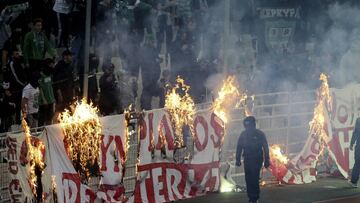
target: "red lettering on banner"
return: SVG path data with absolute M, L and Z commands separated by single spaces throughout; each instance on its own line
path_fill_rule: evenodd
M 219 180 L 219 178 L 218 178 L 220 174 L 218 174 L 218 169 L 214 168 L 209 170 L 211 171 L 210 175 L 210 179 L 209 177 L 205 185 L 206 189 L 206 191 L 213 191 L 217 185 L 217 184 Z
M 213 113 L 211 115 L 211 119 L 210 123 L 214 130 L 216 137 L 218 138 L 216 142 L 215 140 L 215 136 L 213 135 L 211 135 L 211 138 L 213 142 L 215 148 L 221 147 L 224 136 L 224 122 L 217 116 Z
M 348 119 L 348 110 L 347 106 L 346 106 L 342 104 L 340 106 L 339 104 L 337 118 L 338 119 L 340 123 L 345 124 Z
M 11 174 L 16 175 L 18 172 L 17 150 L 17 142 L 16 138 L 12 138 L 8 136 L 6 140 L 6 144 L 8 148 L 7 152 L 8 164 L 8 169 Z M 10 194 L 10 198 L 12 203 L 21 203 L 22 201 L 22 190 L 19 179 L 12 179 L 8 185 L 8 189 Z
M 19 160 L 21 165 L 24 166 L 28 163 L 27 157 L 28 149 L 27 143 L 24 141 L 23 140 L 20 151 L 20 155 Z
M 197 116 L 195 119 L 194 123 L 195 135 L 195 145 L 198 151 L 202 151 L 206 148 L 208 141 L 208 126 L 206 120 L 201 116 Z M 205 134 L 204 140 L 202 144 L 200 142 L 197 131 L 197 126 L 200 122 L 201 126 L 202 124 Z
M 104 171 L 108 170 L 107 169 L 106 160 L 106 155 L 108 151 L 109 147 L 111 144 L 113 140 L 113 136 L 107 136 L 108 138 L 108 142 L 105 146 L 104 139 L 105 136 L 104 135 L 100 135 L 100 140 L 101 140 L 100 144 L 101 154 L 102 158 L 101 156 L 101 169 L 99 170 Z
M 8 168 L 9 172 L 15 175 L 18 173 L 18 166 L 16 161 L 9 161 L 9 167 Z
M 120 136 L 115 136 L 115 141 L 116 147 L 119 157 L 119 158 L 121 161 L 122 166 L 124 164 L 126 160 L 125 159 L 125 153 L 123 144 Z M 119 166 L 116 164 L 115 163 L 114 170 L 115 172 L 119 172 L 120 170 L 119 171 Z
M 160 202 L 165 202 L 165 198 L 164 196 L 166 188 L 164 187 L 164 183 L 162 175 L 162 168 L 155 168 L 151 170 L 152 177 L 153 183 L 153 187 L 154 191 L 155 199 Z
M 142 140 L 146 138 L 147 132 L 147 126 L 146 122 L 143 117 L 140 117 L 138 122 L 140 130 L 140 139 Z
M 90 189 L 86 186 L 82 185 L 78 174 L 67 173 L 63 173 L 62 176 L 62 182 L 64 190 L 64 203 L 94 203 L 97 197 L 95 193 Z
M 81 183 L 78 174 L 64 173 L 63 172 L 62 181 L 64 189 L 64 202 L 67 203 L 80 203 L 80 191 Z
M 206 164 L 194 164 L 196 165 L 188 164 L 162 163 L 155 163 L 139 166 L 139 170 L 143 175 L 146 170 L 150 173 L 143 181 L 145 182 L 140 183 L 140 191 L 136 189 L 135 199 L 138 200 L 137 196 L 141 196 L 142 200 L 150 203 L 157 202 L 161 202 L 174 201 L 185 198 L 189 198 L 203 194 L 204 194 L 208 191 L 217 191 L 219 186 L 220 175 L 218 167 L 219 167 L 219 161 Z M 146 200 L 142 194 L 146 194 Z
M 333 134 L 332 139 L 328 144 L 328 145 L 330 149 L 333 153 L 337 162 L 342 168 L 343 170 L 348 171 L 349 169 L 349 150 L 347 147 L 341 146 L 340 139 L 340 133 L 344 134 L 343 135 L 344 142 L 349 142 L 349 132 L 353 130 L 353 127 L 350 127 L 346 128 L 340 128 L 333 130 Z
M 21 193 L 22 191 L 19 180 L 18 179 L 15 179 L 11 180 L 11 181 L 9 185 L 9 190 L 11 195 L 15 194 L 15 192 L 17 192 Z
M 155 197 L 153 186 L 152 177 L 153 177 L 150 169 L 150 178 L 146 178 L 145 181 L 145 192 L 144 192 L 146 195 L 147 200 L 149 203 L 153 203 L 156 202 Z
M 163 116 L 160 123 L 159 130 L 159 136 L 162 133 L 165 135 L 166 142 L 168 147 L 168 150 L 173 150 L 175 149 L 174 142 L 170 129 L 169 125 L 167 121 L 166 115 L 163 115 Z M 162 139 L 159 137 L 158 142 L 156 146 L 156 147 L 157 150 L 161 150 L 162 144 L 160 139 Z M 165 130 L 165 132 L 162 131 Z
M 179 190 L 180 183 L 182 179 L 182 174 L 178 170 L 172 169 L 167 168 L 166 171 L 167 183 L 167 187 L 169 199 L 171 201 L 176 201 L 183 198 Z
M 15 175 L 18 173 L 18 167 L 16 159 L 17 161 L 16 153 L 17 155 L 16 144 L 16 139 L 11 139 L 13 138 L 8 137 L 6 143 L 8 148 L 7 153 L 7 157 L 9 161 L 8 168 L 9 172 Z
M 99 190 L 99 191 L 103 192 L 106 196 L 106 200 L 107 202 L 111 202 L 111 194 L 113 194 L 113 199 L 117 201 L 121 201 L 120 200 L 125 191 L 125 188 L 122 186 L 113 185 L 101 184 Z
M 85 201 L 81 201 L 81 202 L 88 203 L 94 203 L 97 196 L 96 195 L 92 190 L 85 188 L 85 196 L 84 194 L 85 198 Z M 89 199 L 89 201 L 86 200 Z
M 16 138 L 12 138 L 8 136 L 6 140 L 6 144 L 9 149 L 11 149 L 16 150 L 17 142 Z

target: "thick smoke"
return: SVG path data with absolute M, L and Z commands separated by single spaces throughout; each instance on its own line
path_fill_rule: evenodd
M 333 87 L 342 87 L 350 83 L 359 82 L 359 73 L 360 69 L 358 67 L 360 55 L 359 36 L 360 15 L 358 3 L 351 3 L 348 1 L 336 1 L 332 3 L 315 3 L 308 1 L 304 1 L 301 3 L 293 3 L 297 1 L 272 1 L 267 4 L 255 3 L 260 1 L 251 1 L 255 4 L 241 2 L 247 10 L 242 10 L 238 13 L 240 21 L 236 21 L 232 14 L 230 44 L 228 58 L 229 65 L 228 72 L 237 74 L 243 88 L 255 93 L 304 90 L 307 89 L 314 89 L 319 85 L 318 78 L 322 71 L 330 76 L 330 82 Z M 256 29 L 261 12 L 268 8 L 280 8 L 298 9 L 299 14 L 291 41 L 287 45 L 288 52 L 280 54 L 274 54 L 272 49 L 262 47 L 267 45 L 261 40 L 264 30 Z M 210 77 L 207 83 L 210 89 L 221 81 L 214 80 L 214 77 Z M 211 41 L 211 33 L 208 32 L 203 35 L 204 41 Z M 217 9 L 224 12 L 224 7 L 217 5 Z M 275 13 L 266 13 L 263 15 L 276 15 Z M 223 16 L 219 16 L 218 19 L 223 18 Z
M 111 8 L 103 20 L 97 20 L 97 52 L 104 56 L 120 57 L 122 61 L 117 61 L 116 67 L 128 71 L 130 66 L 134 66 L 134 60 L 129 60 L 129 57 L 140 61 L 139 47 L 134 46 L 134 42 L 142 42 L 141 46 L 149 38 L 155 38 L 156 42 L 166 40 L 166 45 L 158 47 L 163 61 L 161 65 L 162 70 L 171 68 L 172 78 L 179 73 L 193 88 L 191 92 L 198 102 L 210 101 L 212 97 L 210 92 L 215 92 L 219 85 L 227 74 L 237 74 L 242 89 L 254 94 L 269 92 L 290 91 L 314 89 L 319 85 L 318 77 L 322 71 L 330 76 L 330 83 L 332 87 L 342 87 L 347 84 L 359 81 L 360 48 L 359 35 L 360 15 L 358 2 L 352 3 L 348 1 L 323 1 L 319 2 L 309 1 L 276 0 L 272 1 L 253 1 L 247 0 L 231 1 L 230 22 L 230 36 L 225 39 L 229 42 L 224 46 L 225 1 L 208 1 L 197 8 L 188 20 L 172 25 L 171 39 L 158 39 L 159 23 L 157 6 L 153 5 L 143 22 L 151 24 L 143 33 L 134 32 L 134 28 L 126 24 L 122 18 L 114 19 Z M 295 25 L 290 30 L 289 41 L 286 41 L 280 53 L 276 53 L 270 46 L 278 46 L 266 42 L 265 30 L 267 18 L 278 20 L 282 18 Z M 227 53 L 227 72 L 224 71 L 224 53 Z M 190 53 L 181 51 L 185 44 L 190 48 Z M 277 31 L 287 32 L 274 25 Z M 192 28 L 191 35 L 185 32 Z M 130 84 L 128 80 L 122 84 Z M 201 88 L 205 83 L 206 89 Z M 192 26 L 187 22 L 192 21 Z
M 355 7 L 349 3 L 341 4 L 337 3 L 330 6 L 328 13 L 332 20 L 333 24 L 330 29 L 326 34 L 326 39 L 323 44 L 323 49 L 333 51 L 336 55 L 340 56 L 338 60 L 340 64 L 333 64 L 338 66 L 333 68 L 334 78 L 333 80 L 337 86 L 341 87 L 351 83 L 358 83 L 360 78 L 360 68 L 359 70 L 360 59 L 360 11 L 359 7 Z

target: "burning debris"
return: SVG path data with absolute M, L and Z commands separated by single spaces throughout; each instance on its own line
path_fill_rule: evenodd
M 278 179 L 279 183 L 284 182 L 283 177 L 286 176 L 290 179 L 292 179 L 288 177 L 293 177 L 302 180 L 301 178 L 302 172 L 308 170 L 308 171 L 316 166 L 316 164 L 327 145 L 328 140 L 328 136 L 326 130 L 326 117 L 328 112 L 331 112 L 332 106 L 332 100 L 328 83 L 327 76 L 323 73 L 319 76 L 322 83 L 317 92 L 317 102 L 314 111 L 313 117 L 309 124 L 309 135 L 312 137 L 309 137 L 305 145 L 305 146 L 309 146 L 313 143 L 320 143 L 319 149 L 316 153 L 310 152 L 310 154 L 305 150 L 290 160 L 283 154 L 279 146 L 275 145 L 270 148 L 270 156 L 272 164 L 270 168 L 273 175 Z M 302 157 L 312 157 L 305 160 L 307 162 L 302 161 Z M 310 182 L 312 180 L 306 180 Z
M 29 180 L 30 185 L 34 196 L 39 202 L 42 201 L 42 191 L 43 191 L 41 178 L 43 173 L 46 166 L 44 162 L 44 157 L 43 153 L 45 149 L 44 145 L 41 141 L 37 139 L 33 139 L 30 133 L 30 129 L 24 117 L 22 120 L 22 127 L 24 131 L 25 135 L 25 140 L 28 153 L 27 154 L 30 165 L 29 172 L 30 175 Z
M 272 161 L 272 163 L 277 162 L 281 163 L 286 165 L 289 161 L 288 157 L 284 155 L 280 147 L 281 146 L 276 145 L 272 145 L 274 146 L 271 146 L 269 152 L 270 150 L 270 158 Z
M 183 137 L 184 131 L 185 126 L 189 126 L 192 139 L 194 135 L 192 123 L 193 125 L 194 116 L 196 111 L 194 102 L 188 92 L 191 86 L 186 85 L 183 79 L 178 76 L 176 80 L 176 85 L 166 94 L 165 101 L 165 107 L 169 113 L 172 124 L 174 128 L 175 138 L 174 143 L 177 148 L 180 148 L 184 146 L 184 141 Z M 161 139 L 164 140 L 166 139 Z
M 101 126 L 100 121 L 98 115 L 98 109 L 91 104 L 93 103 L 87 104 L 86 99 L 84 99 L 72 105 L 70 110 L 66 109 L 66 111 L 59 115 L 59 120 L 65 136 L 64 138 L 64 142 L 66 146 L 69 158 L 72 160 L 75 169 L 80 175 L 82 181 L 87 182 L 88 178 L 92 175 L 99 175 L 99 168 L 98 164 L 99 156 L 99 135 L 101 132 Z
M 236 80 L 235 76 L 232 75 L 227 77 L 218 93 L 218 97 L 214 100 L 212 107 L 214 111 L 215 114 L 219 117 L 226 123 L 228 122 L 228 118 L 230 113 L 230 110 L 234 108 L 239 108 L 243 107 L 245 112 L 245 116 L 249 116 L 252 114 L 251 109 L 253 108 L 249 108 L 248 104 L 247 103 L 250 98 L 253 102 L 255 98 L 256 97 L 252 96 L 249 97 L 246 93 L 241 91 L 238 87 L 238 83 Z

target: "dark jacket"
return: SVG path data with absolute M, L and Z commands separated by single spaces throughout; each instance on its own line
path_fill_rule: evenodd
M 236 165 L 239 166 L 241 165 L 241 157 L 243 156 L 245 161 L 248 160 L 252 160 L 261 162 L 265 161 L 265 165 L 268 165 L 270 163 L 269 154 L 269 149 L 268 145 L 267 140 L 264 133 L 260 130 L 256 129 L 256 125 L 255 123 L 251 123 L 250 125 L 245 124 L 246 120 L 245 118 L 244 123 L 245 129 L 241 134 L 238 140 L 236 155 Z
M 53 76 L 54 78 L 54 84 L 53 82 L 54 91 L 61 91 L 61 93 L 63 97 L 65 103 L 72 101 L 74 96 L 74 69 L 72 65 L 72 64 L 65 63 L 64 60 L 60 60 L 55 67 L 55 71 Z

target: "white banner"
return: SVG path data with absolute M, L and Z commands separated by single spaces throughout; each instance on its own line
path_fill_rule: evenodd
M 196 135 L 194 143 L 194 153 L 192 159 L 180 164 L 174 163 L 173 159 L 174 147 L 174 136 L 168 114 L 164 110 L 146 111 L 144 118 L 140 122 L 140 141 L 138 173 L 138 182 L 135 188 L 134 194 L 127 202 L 167 202 L 201 195 L 218 190 L 220 182 L 219 173 L 219 151 L 222 144 L 222 138 L 224 130 L 221 126 L 220 120 L 213 114 L 209 112 L 203 112 L 198 114 L 194 120 L 194 124 Z M 102 176 L 98 191 L 94 191 L 82 183 L 66 153 L 63 141 L 64 136 L 59 125 L 55 125 L 46 127 L 46 133 L 48 141 L 52 171 L 52 174 L 56 176 L 56 189 L 58 197 L 58 201 L 66 203 L 73 202 L 95 202 L 101 199 L 110 202 L 120 202 L 124 200 L 124 188 L 121 183 L 122 177 L 122 169 L 121 161 L 116 162 L 114 155 L 121 160 L 124 154 L 125 121 L 123 115 L 103 117 L 101 120 L 102 127 L 100 152 L 100 169 Z M 160 131 L 164 135 L 166 142 L 165 143 L 166 158 L 161 153 L 161 142 L 159 138 Z

